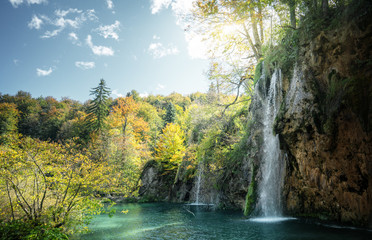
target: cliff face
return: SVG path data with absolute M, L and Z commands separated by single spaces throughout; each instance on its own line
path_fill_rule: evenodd
M 285 202 L 285 210 L 289 214 L 313 216 L 366 226 L 372 227 L 372 43 L 372 27 L 370 13 L 366 12 L 343 27 L 332 31 L 322 32 L 313 40 L 301 43 L 300 60 L 294 71 L 285 91 L 286 96 L 274 127 L 280 138 L 282 148 L 288 155 L 283 195 Z

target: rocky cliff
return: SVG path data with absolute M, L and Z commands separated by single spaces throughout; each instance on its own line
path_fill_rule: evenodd
M 285 98 L 275 126 L 275 131 L 279 134 L 282 148 L 288 155 L 284 189 L 285 209 L 287 214 L 296 215 L 313 216 L 360 225 L 372 227 L 372 43 L 372 17 L 370 9 L 366 8 L 357 17 L 345 22 L 343 26 L 333 30 L 321 32 L 316 38 L 309 41 L 302 41 L 300 49 L 300 58 L 290 78 L 286 78 Z

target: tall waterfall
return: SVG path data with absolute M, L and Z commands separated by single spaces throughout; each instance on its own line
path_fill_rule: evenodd
M 280 69 L 276 69 L 271 78 L 270 86 L 263 104 L 264 115 L 263 124 L 264 122 L 263 137 L 263 156 L 261 166 L 261 171 L 262 177 L 258 191 L 258 207 L 262 217 L 276 217 L 281 215 L 281 188 L 283 180 L 283 166 L 279 144 L 279 140 L 278 136 L 273 134 L 273 125 L 276 116 L 279 110 L 282 96 L 281 89 L 282 91 L 282 78 Z

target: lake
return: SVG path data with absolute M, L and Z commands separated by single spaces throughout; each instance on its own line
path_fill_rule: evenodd
M 116 214 L 110 218 L 107 214 L 96 216 L 88 227 L 92 232 L 75 237 L 75 239 L 98 240 L 105 239 L 109 240 L 120 239 L 190 239 L 243 239 L 254 240 L 263 239 L 282 240 L 291 239 L 295 240 L 306 239 L 368 239 L 372 239 L 372 232 L 364 229 L 342 227 L 335 225 L 328 225 L 319 223 L 312 220 L 289 218 L 269 220 L 255 219 L 246 219 L 243 215 L 241 211 L 230 211 L 214 210 L 209 206 L 200 206 L 180 204 L 164 203 L 148 203 L 144 204 L 119 204 L 115 206 L 116 210 Z M 130 210 L 127 214 L 121 212 L 124 210 Z

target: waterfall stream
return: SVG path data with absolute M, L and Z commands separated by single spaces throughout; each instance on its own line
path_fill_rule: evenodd
M 199 203 L 200 191 L 202 176 L 203 168 L 201 164 L 199 164 L 198 171 L 198 175 L 196 183 L 195 201 L 195 204 L 197 205 L 201 204 Z
M 277 114 L 279 110 L 281 101 L 282 81 L 281 71 L 277 68 L 272 76 L 269 89 L 263 105 L 264 115 L 263 124 L 264 122 L 263 137 L 263 154 L 261 166 L 261 171 L 262 177 L 258 191 L 258 205 L 261 217 L 277 217 L 281 216 L 281 189 L 283 178 L 282 174 L 283 170 L 282 163 L 281 154 L 279 146 L 279 140 L 278 136 L 273 134 L 273 125 Z

